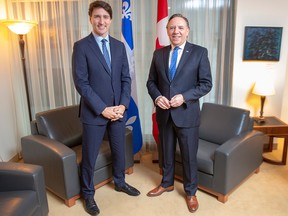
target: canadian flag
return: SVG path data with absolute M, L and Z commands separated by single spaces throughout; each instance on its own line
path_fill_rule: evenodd
M 168 7 L 167 0 L 158 0 L 157 19 L 157 27 L 156 35 L 157 33 L 156 44 L 156 49 L 157 49 L 161 48 L 170 44 L 166 29 L 166 27 L 168 20 Z M 155 108 L 154 106 L 152 116 L 152 121 L 153 125 L 152 132 L 154 138 L 157 144 L 158 144 L 158 134 L 159 136 L 158 126 L 156 121 L 156 117 Z

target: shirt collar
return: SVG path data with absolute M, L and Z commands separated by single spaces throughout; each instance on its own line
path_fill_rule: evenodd
M 98 44 L 99 43 L 100 44 L 102 40 L 102 39 L 106 39 L 106 40 L 109 44 L 109 35 L 108 35 L 105 37 L 104 38 L 98 35 L 92 31 L 92 33 L 94 37 Z
M 179 46 L 180 49 L 183 50 L 186 44 L 186 40 L 182 45 Z M 175 45 L 174 47 L 171 43 L 171 49 L 172 51 L 175 47 Z

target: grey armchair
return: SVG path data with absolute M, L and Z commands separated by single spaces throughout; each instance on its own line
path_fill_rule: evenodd
M 48 205 L 44 179 L 43 168 L 40 166 L 28 164 L 9 162 L 0 162 L 0 215 L 11 216 L 44 216 L 48 215 Z
M 248 177 L 253 173 L 257 173 L 262 162 L 263 145 L 265 141 L 265 137 L 263 133 L 253 130 L 253 119 L 249 117 L 250 111 L 244 109 L 216 104 L 208 103 L 204 103 L 201 110 L 201 120 L 199 134 L 199 146 L 197 155 L 198 165 L 198 184 L 199 189 L 203 190 L 213 195 L 217 196 L 218 200 L 224 203 L 228 200 L 228 196 L 234 190 Z M 182 179 L 183 174 L 183 169 L 179 145 L 176 149 L 175 178 Z M 159 163 L 161 160 L 161 148 L 159 148 Z
M 64 200 L 66 205 L 70 207 L 74 205 L 76 200 L 80 197 L 80 169 L 79 169 L 82 158 L 82 125 L 78 116 L 80 106 L 74 105 L 54 109 L 42 112 L 36 114 L 36 120 L 31 123 L 31 128 L 32 134 L 21 138 L 22 151 L 24 162 L 27 163 L 40 165 L 43 166 L 46 185 L 46 188 L 59 197 Z M 109 144 L 108 137 L 105 137 L 101 146 L 97 159 L 94 172 L 94 183 L 96 189 L 112 180 L 112 156 Z M 130 174 L 133 173 L 133 168 L 134 162 L 133 158 L 132 131 L 128 129 L 126 131 L 126 147 L 125 151 L 126 167 L 126 173 Z

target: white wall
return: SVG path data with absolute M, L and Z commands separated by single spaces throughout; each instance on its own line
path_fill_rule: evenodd
M 285 95 L 288 96 L 288 87 L 284 90 L 287 79 L 287 62 L 288 42 L 287 38 L 288 16 L 287 10 L 288 6 L 288 0 L 272 0 L 274 1 L 266 0 L 238 0 L 237 5 L 236 28 L 234 62 L 233 84 L 232 101 L 232 105 L 238 107 L 242 107 L 250 110 L 252 116 L 258 116 L 260 108 L 260 97 L 252 94 L 251 91 L 254 84 L 258 77 L 267 71 L 273 74 L 272 78 L 274 82 L 276 94 L 272 96 L 267 96 L 266 99 L 264 109 L 264 116 L 274 115 L 288 122 L 288 116 L 287 108 L 288 102 L 284 103 Z M 244 42 L 244 30 L 245 26 L 250 26 L 283 27 L 280 60 L 275 62 L 255 61 L 242 61 Z M 283 110 L 286 110 L 286 116 Z
M 286 72 L 285 87 L 283 89 L 284 93 L 283 94 L 282 106 L 281 115 L 281 119 L 287 123 L 288 123 L 288 98 L 287 100 L 288 96 L 288 84 L 287 86 L 288 82 L 288 66 L 286 68 Z M 286 55 L 286 62 L 288 62 L 288 55 Z M 288 63 L 286 64 L 288 65 Z

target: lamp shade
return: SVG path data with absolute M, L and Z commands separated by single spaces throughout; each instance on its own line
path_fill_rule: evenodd
M 274 95 L 275 93 L 274 85 L 273 80 L 272 80 L 267 77 L 262 77 L 258 80 L 257 80 L 253 89 L 252 93 L 258 95 L 265 96 Z
M 7 26 L 11 31 L 19 35 L 24 35 L 28 33 L 34 26 L 38 24 L 38 23 L 34 21 L 20 20 L 1 20 L 1 22 Z

